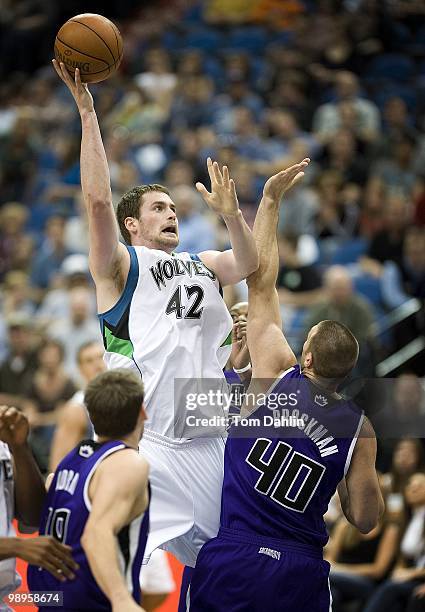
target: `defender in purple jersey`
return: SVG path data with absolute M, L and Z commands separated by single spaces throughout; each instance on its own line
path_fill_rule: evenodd
M 332 608 L 328 584 L 329 564 L 323 560 L 323 547 L 328 539 L 323 518 L 331 497 L 337 488 L 345 516 L 365 534 L 376 525 L 383 510 L 383 502 L 375 469 L 376 441 L 372 427 L 355 406 L 341 398 L 335 390 L 352 369 L 358 358 L 358 342 L 346 327 L 334 321 L 324 321 L 312 328 L 307 337 L 299 365 L 282 332 L 278 295 L 275 288 L 278 270 L 277 228 L 279 204 L 284 192 L 301 178 L 309 160 L 300 163 L 270 178 L 266 183 L 254 227 L 260 261 L 259 270 L 249 277 L 249 309 L 247 339 L 252 365 L 252 380 L 248 393 L 257 397 L 257 402 L 246 404 L 240 413 L 247 423 L 243 428 L 242 420 L 231 427 L 226 446 L 220 529 L 218 536 L 204 545 L 198 556 L 187 599 L 189 612 L 327 612 Z
M 51 535 L 61 542 L 72 547 L 73 558 L 79 566 L 74 579 L 61 582 L 41 567 L 28 566 L 28 583 L 31 591 L 63 591 L 63 611 L 72 612 L 81 610 L 141 612 L 139 578 L 149 525 L 148 463 L 138 452 L 138 444 L 142 436 L 146 415 L 143 403 L 143 386 L 139 378 L 127 370 L 113 370 L 98 375 L 87 387 L 85 401 L 90 418 L 98 437 L 98 441 L 86 440 L 80 443 L 59 463 L 48 491 L 40 526 L 40 534 Z

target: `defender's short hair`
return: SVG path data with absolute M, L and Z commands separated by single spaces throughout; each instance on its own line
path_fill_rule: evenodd
M 119 201 L 117 207 L 116 214 L 120 230 L 123 238 L 127 245 L 131 245 L 131 237 L 129 232 L 126 227 L 124 222 L 127 217 L 139 218 L 140 208 L 143 202 L 143 195 L 150 192 L 161 192 L 170 195 L 169 191 L 165 186 L 158 184 L 147 184 L 145 185 L 137 186 L 126 192 Z
M 88 385 L 85 394 L 85 403 L 96 434 L 116 439 L 129 434 L 134 430 L 139 416 L 144 397 L 144 389 L 143 384 L 139 377 L 129 370 L 123 369 L 119 369 L 104 372 L 96 376 Z
M 336 321 L 330 320 L 324 320 L 319 323 L 317 330 L 311 339 L 309 347 L 313 357 L 313 367 L 316 374 L 322 377 L 332 379 L 344 379 L 351 371 L 354 367 L 357 361 L 359 352 L 359 346 L 355 337 L 349 329 L 344 325 Z

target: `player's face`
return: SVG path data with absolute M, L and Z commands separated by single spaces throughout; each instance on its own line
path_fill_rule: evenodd
M 230 315 L 232 316 L 233 322 L 241 321 L 245 321 L 247 320 L 248 310 L 248 303 L 246 302 L 239 302 L 230 308 Z
M 149 192 L 143 196 L 143 202 L 140 208 L 140 214 L 138 222 L 138 230 L 137 235 L 133 238 L 132 243 L 136 245 L 142 245 L 150 248 L 162 250 L 171 253 L 177 246 L 179 242 L 178 229 L 178 223 L 175 204 L 168 194 L 160 192 Z
M 410 477 L 408 484 L 405 490 L 405 495 L 407 503 L 412 506 L 422 506 L 425 502 L 425 474 L 421 473 L 416 473 Z
M 82 352 L 80 356 L 79 368 L 82 376 L 88 384 L 94 378 L 106 369 L 103 359 L 104 349 L 102 345 L 96 343 L 85 348 Z

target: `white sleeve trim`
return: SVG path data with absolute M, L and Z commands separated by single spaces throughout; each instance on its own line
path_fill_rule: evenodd
M 91 501 L 90 501 L 88 493 L 89 485 L 92 477 L 98 466 L 101 461 L 116 451 L 126 448 L 125 444 L 120 444 L 122 445 L 112 447 L 106 451 L 98 458 L 96 462 L 91 469 L 86 479 L 84 486 L 83 492 L 83 496 L 84 502 L 88 511 L 90 512 L 92 507 Z
M 365 416 L 363 412 L 362 413 L 360 417 L 358 426 L 354 437 L 353 438 L 349 448 L 345 465 L 344 470 L 344 477 L 345 477 L 349 469 L 351 462 L 352 457 L 356 443 L 358 439 L 361 428 L 363 424 L 364 418 Z

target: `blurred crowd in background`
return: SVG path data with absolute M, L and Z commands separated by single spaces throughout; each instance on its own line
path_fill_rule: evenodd
M 34 447 L 46 469 L 50 442 L 62 408 L 84 382 L 77 359 L 82 343 L 101 340 L 93 287 L 88 268 L 87 222 L 81 197 L 79 170 L 80 124 L 75 104 L 50 65 L 55 33 L 66 19 L 80 12 L 101 12 L 116 22 L 124 38 L 124 58 L 118 75 L 91 88 L 109 162 L 114 205 L 125 191 L 137 184 L 159 182 L 170 188 L 179 216 L 180 250 L 192 252 L 229 247 L 224 225 L 208 211 L 194 187 L 196 180 L 208 185 L 207 156 L 229 166 L 245 217 L 252 224 L 266 178 L 308 155 L 312 160 L 304 181 L 286 196 L 281 211 L 279 235 L 281 262 L 278 287 L 285 330 L 293 347 L 300 353 L 307 328 L 326 317 L 346 323 L 361 342 L 361 354 L 356 374 L 365 377 L 396 377 L 392 406 L 403 422 L 418 423 L 425 407 L 420 377 L 424 375 L 425 333 L 425 4 L 412 1 L 207 0 L 94 2 L 35 0 L 1 1 L 0 10 L 0 403 L 11 402 L 27 410 L 33 424 Z M 394 537 L 394 554 L 382 574 L 370 576 L 365 592 L 388 575 L 415 507 L 405 486 L 420 489 L 421 508 L 425 508 L 425 475 L 413 484 L 415 472 L 423 472 L 423 448 L 413 441 L 418 456 L 402 478 L 396 475 L 399 445 L 381 442 L 380 470 L 391 475 L 384 486 L 399 499 L 392 506 L 407 509 Z M 227 305 L 247 298 L 246 284 L 227 289 Z M 345 526 L 332 553 L 337 562 L 350 535 Z M 398 406 L 397 384 L 413 402 Z M 376 551 L 356 535 L 350 544 Z M 383 522 L 376 537 L 388 539 Z

